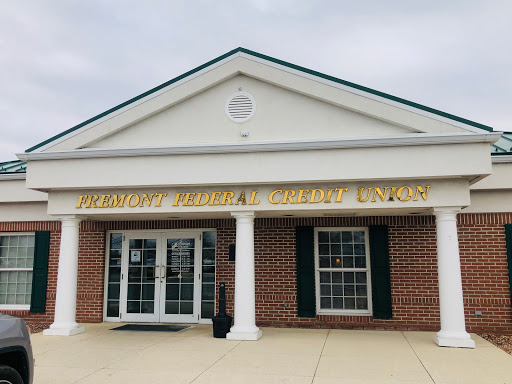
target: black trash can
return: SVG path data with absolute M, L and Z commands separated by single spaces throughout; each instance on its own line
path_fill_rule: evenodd
M 221 281 L 219 289 L 219 311 L 217 315 L 212 318 L 213 324 L 213 338 L 226 338 L 226 335 L 230 330 L 232 323 L 232 317 L 227 315 L 226 312 L 225 284 L 225 283 Z
M 213 317 L 212 322 L 213 320 L 213 337 L 216 338 L 226 338 L 226 334 L 229 332 L 232 325 L 232 317 L 226 315 L 222 317 L 218 316 Z

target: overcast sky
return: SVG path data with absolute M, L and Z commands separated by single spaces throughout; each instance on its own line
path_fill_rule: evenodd
M 135 1 L 3 0 L 0 7 L 0 161 L 15 160 L 15 154 L 149 89 L 229 51 L 239 46 L 448 112 L 502 130 L 512 130 L 512 1 L 472 0 L 386 1 L 259 0 L 215 1 Z

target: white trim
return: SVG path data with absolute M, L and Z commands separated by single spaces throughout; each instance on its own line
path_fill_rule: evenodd
M 448 134 L 414 134 L 378 137 L 358 137 L 343 139 L 321 140 L 273 141 L 265 142 L 186 145 L 180 145 L 164 147 L 153 147 L 106 149 L 83 149 L 79 150 L 30 153 L 21 153 L 16 156 L 21 160 L 51 160 L 85 158 L 127 157 L 136 156 L 180 155 L 189 154 L 255 152 L 268 152 L 310 150 L 379 147 L 386 147 L 420 145 L 433 145 L 467 143 L 493 143 L 500 138 L 501 133 L 476 134 L 470 133 Z
M 511 163 L 512 161 L 512 155 L 499 155 L 497 156 L 491 156 L 492 162 L 493 163 Z
M 404 110 L 455 126 L 461 128 L 468 130 L 475 133 L 484 133 L 489 131 L 448 118 L 402 103 L 361 90 L 330 80 L 296 69 L 283 65 L 241 52 L 240 53 L 240 57 L 272 67 L 292 74 L 301 77 L 321 83 L 325 85 L 337 88 L 350 93 L 354 94 Z
M 316 314 L 321 315 L 359 316 L 373 316 L 372 294 L 371 277 L 370 251 L 369 242 L 369 227 L 314 227 L 314 246 L 315 268 L 315 282 L 316 304 Z M 367 266 L 366 268 L 350 268 L 350 271 L 358 272 L 367 272 L 367 298 L 368 310 L 351 310 L 345 309 L 341 310 L 337 309 L 325 310 L 320 309 L 320 278 L 318 244 L 318 231 L 365 231 L 366 262 Z M 335 269 L 329 267 L 329 272 L 344 272 L 346 269 L 333 270 Z
M 103 298 L 103 321 L 120 321 L 119 317 L 115 318 L 111 318 L 107 317 L 107 313 L 108 291 L 109 267 L 109 250 L 110 242 L 109 244 L 110 235 L 110 231 L 106 231 L 105 236 L 105 240 L 104 255 L 105 259 L 104 268 L 104 288 L 103 293 L 104 291 Z
M 12 267 L 14 268 L 0 268 L 0 272 L 18 271 L 23 271 L 32 272 L 33 270 L 33 268 L 29 268 L 23 267 L 25 268 Z
M 105 236 L 105 269 L 104 280 L 103 315 L 103 320 L 105 321 L 120 322 L 121 320 L 120 316 L 116 317 L 108 317 L 107 312 L 108 298 L 109 272 L 110 264 L 109 266 L 110 259 L 109 261 L 110 243 L 110 235 L 113 233 L 120 233 L 123 237 L 123 231 L 107 230 Z M 121 294 L 121 278 L 119 283 L 120 287 L 120 296 Z M 121 301 L 121 297 L 119 297 L 119 306 Z M 121 255 L 123 250 L 121 247 Z M 122 266 L 121 264 L 120 268 L 121 270 Z M 120 315 L 120 309 L 119 312 Z
M 207 67 L 173 83 L 140 99 L 129 104 L 124 107 L 110 113 L 105 116 L 94 121 L 80 128 L 53 140 L 29 153 L 39 153 L 60 143 L 106 121 L 111 119 L 123 113 L 167 92 L 210 71 L 235 59 L 240 56 L 240 52 L 237 52 Z
M 7 180 L 22 180 L 26 179 L 26 173 L 12 173 L 10 174 L 0 174 L 0 181 Z
M 0 231 L 0 236 L 9 235 L 7 236 L 16 235 L 35 235 L 35 232 L 26 231 L 24 232 L 16 232 Z
M 0 304 L 0 310 L 30 310 L 30 304 Z M 2 231 L 4 232 L 0 232 L 0 236 L 35 236 L 35 232 L 8 232 Z M 23 271 L 29 272 L 33 272 L 33 268 L 22 268 L 15 267 L 11 268 L 0 268 L 0 272 Z M 33 246 L 35 253 L 35 243 Z M 12 294 L 16 295 L 16 293 L 11 293 Z M 30 291 L 29 294 L 33 294 Z M 10 293 L 5 293 L 7 295 Z
M 217 228 L 207 230 L 200 230 L 200 241 L 201 251 L 199 267 L 201 271 L 201 275 L 203 276 L 200 280 L 199 305 L 199 324 L 213 324 L 212 319 L 202 318 L 201 306 L 202 302 L 202 287 L 204 280 L 203 265 L 204 267 L 203 260 L 204 239 L 203 232 L 215 232 L 215 248 L 214 246 L 215 253 L 214 266 L 215 270 L 214 279 L 214 297 L 213 301 L 214 305 L 213 316 L 216 316 L 215 309 L 216 309 L 217 301 L 216 289 L 217 287 L 218 256 L 218 252 L 217 241 L 218 232 Z
M 30 310 L 30 305 L 22 304 L 4 304 L 0 305 L 0 310 Z

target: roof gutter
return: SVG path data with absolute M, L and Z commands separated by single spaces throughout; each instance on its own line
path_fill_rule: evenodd
M 297 151 L 310 150 L 341 149 L 384 147 L 433 145 L 474 143 L 487 143 L 491 144 L 497 141 L 501 135 L 501 132 L 482 134 L 469 133 L 447 134 L 413 134 L 379 137 L 357 137 L 339 140 L 311 140 L 268 142 L 187 145 L 159 147 L 105 149 L 80 149 L 68 151 L 38 152 L 17 154 L 18 159 L 25 161 L 97 158 L 120 157 L 175 155 L 219 154 L 234 153 L 263 152 Z
M 26 173 L 6 173 L 4 174 L 0 174 L 0 181 L 9 180 L 22 180 L 26 179 Z
M 496 155 L 492 155 L 492 163 L 511 163 L 512 161 L 512 154 L 501 155 L 501 154 L 497 156 Z

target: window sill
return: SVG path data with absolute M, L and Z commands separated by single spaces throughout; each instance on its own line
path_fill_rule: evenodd
M 371 317 L 373 314 L 367 311 L 321 311 L 317 312 L 317 315 L 322 316 L 367 316 Z
M 29 311 L 30 309 L 30 305 L 20 305 L 6 304 L 4 305 L 0 305 L 0 311 L 5 310 L 24 310 Z

